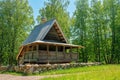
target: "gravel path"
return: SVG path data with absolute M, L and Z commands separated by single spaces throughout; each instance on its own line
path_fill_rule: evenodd
M 19 76 L 7 74 L 0 74 L 0 80 L 39 80 L 43 78 L 45 78 L 45 76 Z
M 66 74 L 53 75 L 41 76 L 19 76 L 7 74 L 0 74 L 0 80 L 40 80 L 47 77 L 53 77 L 62 76 Z

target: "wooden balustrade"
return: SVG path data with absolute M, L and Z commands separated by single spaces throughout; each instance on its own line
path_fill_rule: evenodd
M 69 53 L 57 52 L 56 54 L 56 51 L 49 51 L 49 55 L 47 52 L 48 51 L 44 51 L 40 50 L 39 52 L 38 50 L 39 55 L 38 53 L 37 55 L 37 51 L 30 51 L 25 53 L 24 62 L 28 62 L 32 63 L 30 62 L 43 63 L 47 63 L 49 61 L 51 63 L 55 63 L 66 62 L 77 61 L 78 59 L 78 54 L 76 53 Z M 38 56 L 38 60 L 37 58 Z

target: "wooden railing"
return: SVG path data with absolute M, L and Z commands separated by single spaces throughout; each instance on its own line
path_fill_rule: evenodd
M 61 62 L 66 62 L 77 61 L 78 59 L 78 54 L 76 53 L 66 53 L 53 51 L 46 52 L 48 51 L 41 51 L 41 49 L 38 53 L 38 55 L 36 51 L 30 51 L 24 54 L 26 54 L 26 55 L 24 59 L 25 62 L 38 62 L 43 63 L 41 62 L 45 63 L 50 62 L 56 62 L 54 63 Z

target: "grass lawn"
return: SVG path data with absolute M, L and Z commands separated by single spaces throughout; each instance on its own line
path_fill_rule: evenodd
M 120 65 L 102 65 L 100 66 L 96 66 L 84 67 L 74 68 L 62 70 L 49 71 L 49 72 L 42 73 L 42 75 L 46 75 L 50 74 L 48 75 L 61 74 L 68 74 L 66 75 L 55 77 L 44 78 L 43 80 L 120 80 Z
M 81 67 L 75 68 L 65 69 L 53 70 L 45 72 L 38 74 L 32 74 L 33 77 L 33 75 L 36 76 L 45 76 L 48 78 L 44 78 L 43 80 L 120 80 L 120 65 L 100 65 L 98 66 Z M 28 75 L 22 73 L 10 72 L 0 72 L 0 74 L 9 74 L 21 76 L 32 76 L 28 74 Z M 58 75 L 57 77 L 53 77 L 53 75 Z M 51 76 L 52 74 L 52 77 L 48 77 L 47 76 Z M 61 75 L 62 73 L 62 76 L 59 76 L 59 74 Z

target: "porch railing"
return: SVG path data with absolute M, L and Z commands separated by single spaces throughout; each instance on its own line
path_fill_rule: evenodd
M 24 60 L 24 62 L 38 62 L 42 63 L 43 61 L 43 63 L 48 62 L 66 62 L 77 61 L 78 59 L 78 53 L 67 53 L 52 51 L 48 51 L 50 52 L 40 50 L 39 52 L 35 51 L 30 51 L 25 53 Z

